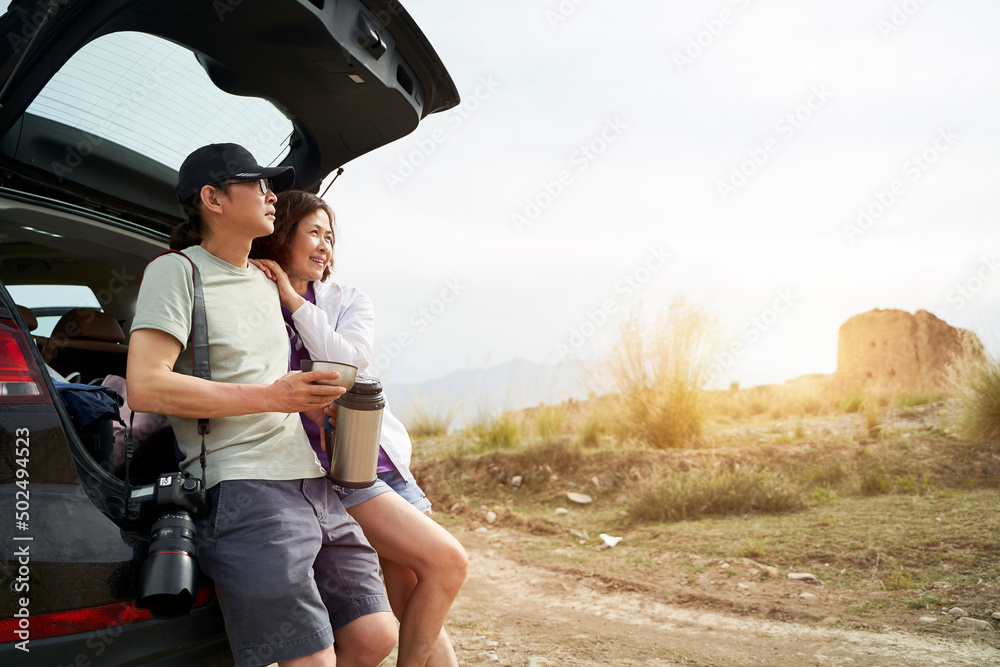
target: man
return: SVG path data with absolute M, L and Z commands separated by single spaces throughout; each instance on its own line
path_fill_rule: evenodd
M 237 666 L 278 664 L 299 667 L 378 664 L 394 647 L 396 627 L 377 570 L 377 557 L 331 487 L 308 442 L 298 414 L 301 410 L 320 420 L 327 405 L 345 390 L 316 382 L 339 377 L 334 371 L 287 372 L 289 349 L 275 284 L 247 261 L 252 240 L 273 232 L 275 194 L 294 182 L 293 168 L 262 168 L 248 151 L 236 144 L 215 144 L 195 150 L 180 167 L 177 191 L 188 217 L 173 233 L 170 247 L 183 250 L 200 271 L 207 312 L 211 381 L 193 376 L 190 337 L 193 294 L 191 265 L 175 252 L 153 260 L 144 273 L 131 333 L 128 361 L 128 403 L 133 410 L 169 414 L 183 457 L 181 468 L 199 475 L 202 440 L 197 427 L 198 418 L 209 418 L 211 431 L 206 437 L 209 514 L 196 520 L 199 565 L 214 581 Z

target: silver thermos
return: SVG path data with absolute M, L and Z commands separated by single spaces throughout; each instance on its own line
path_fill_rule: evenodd
M 350 390 L 335 401 L 338 406 L 336 428 L 326 428 L 324 433 L 330 465 L 328 476 L 335 484 L 349 488 L 365 488 L 374 484 L 377 478 L 377 467 L 382 418 L 385 400 L 379 379 L 358 375 Z

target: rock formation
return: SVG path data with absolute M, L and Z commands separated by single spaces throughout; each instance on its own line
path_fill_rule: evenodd
M 948 366 L 967 350 L 980 355 L 982 347 L 974 333 L 953 327 L 929 312 L 920 309 L 914 314 L 901 310 L 886 310 L 876 309 L 850 318 L 839 328 L 838 375 L 867 384 L 890 385 L 906 389 L 928 389 L 945 385 Z

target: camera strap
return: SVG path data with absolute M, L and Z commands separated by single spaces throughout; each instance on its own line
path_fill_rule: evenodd
M 188 261 L 192 270 L 193 294 L 191 333 L 192 361 L 192 375 L 203 379 L 211 380 L 206 306 L 199 269 L 186 254 L 178 250 L 166 250 L 155 258 L 168 254 L 176 254 Z M 201 436 L 200 464 L 202 471 L 202 488 L 207 489 L 206 478 L 207 457 L 205 441 L 205 435 L 211 432 L 209 418 L 198 418 L 198 432 Z M 132 430 L 134 411 L 130 417 L 129 427 L 126 437 L 125 477 L 128 484 L 128 467 L 134 448 Z

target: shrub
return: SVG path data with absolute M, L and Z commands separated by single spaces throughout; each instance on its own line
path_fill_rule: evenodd
M 677 299 L 651 330 L 635 314 L 624 322 L 612 356 L 611 366 L 619 394 L 615 424 L 620 438 L 633 438 L 657 448 L 677 447 L 699 436 L 705 420 L 705 403 L 702 388 L 707 379 L 715 320 L 699 307 Z
M 430 408 L 424 401 L 417 401 L 409 411 L 406 421 L 406 427 L 410 436 L 416 438 L 422 438 L 446 435 L 453 417 L 453 407 L 441 407 L 440 402 L 436 408 Z
M 510 416 L 505 414 L 498 417 L 487 417 L 473 427 L 473 433 L 481 451 L 494 451 L 510 449 L 518 445 L 521 441 L 521 432 L 520 425 Z
M 804 503 L 801 496 L 782 478 L 766 470 L 753 470 L 734 466 L 730 468 L 719 468 L 674 474 L 639 495 L 629 509 L 629 517 L 639 521 L 679 521 L 713 516 L 717 517 L 755 513 L 780 513 L 801 509 Z
M 544 439 L 548 439 L 555 435 L 562 433 L 565 423 L 565 411 L 558 407 L 541 405 L 535 412 L 535 426 L 540 437 Z
M 941 399 L 941 395 L 937 392 L 928 390 L 929 391 L 919 391 L 914 393 L 904 394 L 900 394 L 895 397 L 895 406 L 898 408 L 905 408 L 918 406 L 933 403 Z
M 586 418 L 581 428 L 580 433 L 581 439 L 584 445 L 591 447 L 598 446 L 601 436 L 605 435 L 607 430 L 605 425 L 605 421 L 598 415 L 591 413 Z
M 840 404 L 841 411 L 847 413 L 855 413 L 861 410 L 866 402 L 866 397 L 862 392 L 855 390 L 845 397 L 841 399 Z
M 888 475 L 878 470 L 870 469 L 866 469 L 861 472 L 860 481 L 860 491 L 863 496 L 871 496 L 887 494 L 892 490 L 892 478 Z
M 964 438 L 970 440 L 1000 439 L 1000 358 L 987 354 L 967 352 L 962 360 L 953 368 L 952 377 L 958 398 L 958 432 Z

